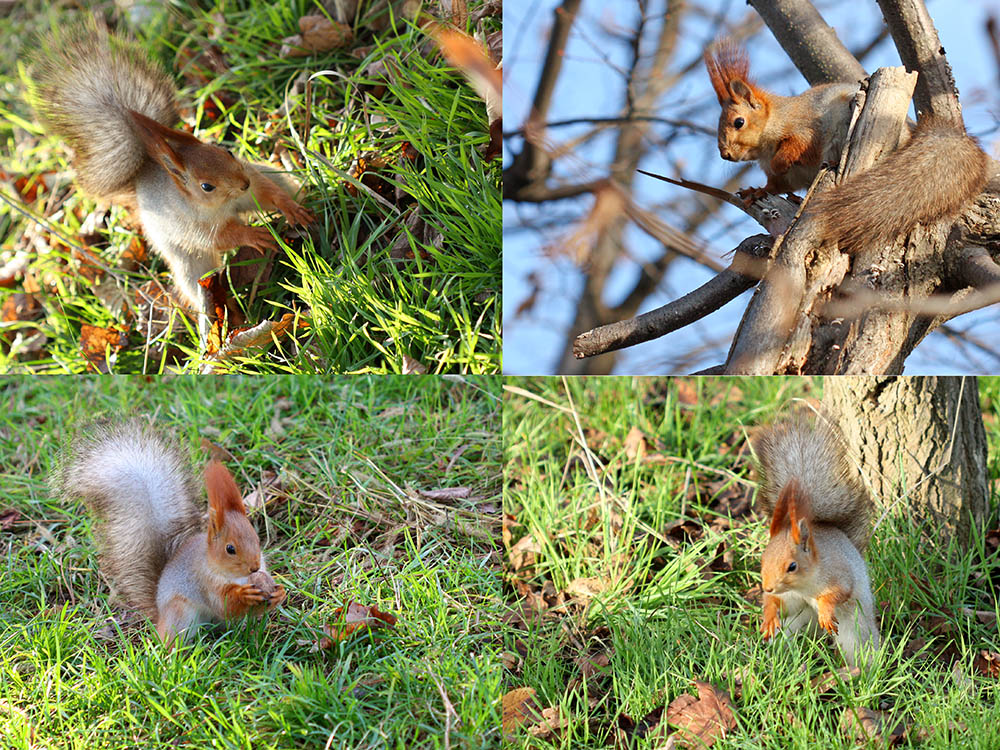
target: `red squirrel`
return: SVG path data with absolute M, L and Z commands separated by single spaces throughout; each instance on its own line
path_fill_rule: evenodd
M 924 116 L 905 145 L 883 158 L 872 168 L 813 198 L 808 209 L 822 220 L 824 239 L 836 239 L 847 252 L 888 241 L 911 230 L 917 223 L 929 223 L 956 216 L 986 185 L 989 159 L 972 137 L 950 122 Z M 823 163 L 836 166 L 844 147 L 851 115 L 850 103 L 859 86 L 852 83 L 831 83 L 814 86 L 798 96 L 784 97 L 768 92 L 754 83 L 749 73 L 749 61 L 745 52 L 729 39 L 704 52 L 704 60 L 722 111 L 718 129 L 718 144 L 721 157 L 731 161 L 758 160 L 768 179 L 764 187 L 742 191 L 749 203 L 769 193 L 791 192 L 809 187 Z
M 56 489 L 67 501 L 82 497 L 93 514 L 101 568 L 127 603 L 154 621 L 159 637 L 167 646 L 201 622 L 221 622 L 274 609 L 285 600 L 285 590 L 269 576 L 256 531 L 248 519 L 239 489 L 229 471 L 219 461 L 210 462 L 203 476 L 208 499 L 207 521 L 196 503 L 197 485 L 189 464 L 176 445 L 143 421 L 91 425 L 63 458 L 52 480 Z
M 781 627 L 790 633 L 817 626 L 832 635 L 850 667 L 857 665 L 860 648 L 879 648 L 879 633 L 867 568 L 863 556 L 870 538 L 871 498 L 852 467 L 848 464 L 838 434 L 821 422 L 812 423 L 801 417 L 766 428 L 754 442 L 760 477 L 757 503 L 770 517 L 770 539 L 762 558 L 761 570 L 764 599 L 761 632 L 770 639 Z
M 96 198 L 125 206 L 136 216 L 152 248 L 166 260 L 180 296 L 197 316 L 203 345 L 209 331 L 211 304 L 198 279 L 221 266 L 224 252 L 241 245 L 263 251 L 278 248 L 268 228 L 247 226 L 240 215 L 257 207 L 280 211 L 290 224 L 306 225 L 315 217 L 291 197 L 292 186 L 284 177 L 268 177 L 257 166 L 235 158 L 229 151 L 172 128 L 179 118 L 176 87 L 166 71 L 136 42 L 92 27 L 70 30 L 63 38 L 49 37 L 32 75 L 31 102 L 46 131 L 62 138 L 74 150 L 73 164 L 80 189 Z

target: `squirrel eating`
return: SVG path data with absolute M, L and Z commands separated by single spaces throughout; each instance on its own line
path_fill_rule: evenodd
M 225 621 L 274 609 L 285 600 L 285 590 L 269 576 L 256 531 L 248 520 L 241 495 L 231 474 L 218 460 L 209 463 L 203 475 L 208 498 L 207 524 L 196 502 L 197 482 L 179 448 L 149 425 L 137 419 L 122 423 L 93 424 L 65 455 L 53 478 L 54 487 L 67 502 L 82 497 L 93 515 L 101 568 L 127 603 L 154 621 L 159 637 L 167 646 L 199 623 Z
M 267 227 L 250 227 L 238 217 L 255 208 L 280 211 L 291 225 L 304 225 L 314 221 L 314 215 L 293 199 L 283 184 L 265 175 L 257 166 L 241 160 L 222 147 L 205 143 L 188 133 L 171 128 L 180 119 L 175 85 L 166 72 L 137 42 L 89 26 L 47 39 L 42 46 L 44 51 L 32 75 L 30 100 L 46 131 L 63 139 L 74 150 L 73 164 L 78 185 L 87 195 L 124 206 L 136 217 L 150 245 L 166 261 L 182 301 L 196 314 L 203 346 L 209 333 L 211 304 L 198 279 L 222 266 L 223 253 L 240 245 L 264 252 L 278 247 Z
M 987 181 L 989 159 L 973 138 L 951 122 L 927 116 L 921 118 L 908 141 L 869 169 L 816 196 L 807 209 L 821 220 L 824 239 L 836 240 L 847 253 L 888 241 L 911 230 L 919 223 L 931 223 L 955 216 L 983 189 Z M 705 51 L 704 60 L 722 111 L 718 128 L 718 146 L 722 158 L 731 161 L 758 161 L 768 178 L 764 188 L 749 188 L 741 193 L 748 205 L 767 194 L 788 193 L 809 187 L 824 164 L 837 165 L 846 142 L 851 115 L 851 102 L 859 87 L 856 83 L 830 83 L 814 86 L 798 96 L 782 97 L 760 88 L 750 77 L 748 56 L 728 38 Z
M 753 441 L 760 479 L 756 503 L 770 516 L 770 539 L 762 557 L 763 619 L 761 631 L 768 640 L 781 628 L 791 633 L 817 626 L 830 633 L 850 667 L 856 666 L 861 648 L 877 649 L 880 641 L 867 567 L 863 556 L 870 539 L 871 498 L 852 466 L 848 462 L 838 434 L 821 420 L 813 423 L 802 416 L 767 428 Z

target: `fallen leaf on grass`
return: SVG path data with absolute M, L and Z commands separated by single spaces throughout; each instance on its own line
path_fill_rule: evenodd
M 262 474 L 261 482 L 247 495 L 244 498 L 244 505 L 248 508 L 261 508 L 265 506 L 267 498 L 275 496 L 282 491 L 283 487 L 282 479 L 275 471 L 265 470 Z
M 84 356 L 88 363 L 88 370 L 107 374 L 110 370 L 110 364 L 115 359 L 115 355 L 126 346 L 128 333 L 127 329 L 116 326 L 105 328 L 84 324 L 81 328 L 80 344 Z
M 299 18 L 300 34 L 284 38 L 279 54 L 282 58 L 307 56 L 319 52 L 323 52 L 347 46 L 353 41 L 353 32 L 349 26 L 331 20 L 321 15 L 306 15 Z
M 624 446 L 626 454 L 629 460 L 643 459 L 648 451 L 646 439 L 642 431 L 637 426 L 632 426 L 624 441 Z
M 818 694 L 833 692 L 840 683 L 844 682 L 848 682 L 859 677 L 861 673 L 860 668 L 856 667 L 850 668 L 845 666 L 837 670 L 836 673 L 828 671 L 810 681 L 812 687 Z
M 21 518 L 21 514 L 17 511 L 9 508 L 8 510 L 0 511 L 0 530 L 5 531 L 9 529 Z
M 202 374 L 210 374 L 214 368 L 212 362 L 219 362 L 238 355 L 248 348 L 263 348 L 287 333 L 295 321 L 295 315 L 287 312 L 279 321 L 266 320 L 253 327 L 232 332 L 223 346 L 207 358 L 212 360 L 202 367 Z M 297 327 L 308 327 L 308 322 L 300 320 Z
M 530 533 L 520 539 L 510 550 L 509 555 L 509 563 L 511 570 L 515 572 L 527 567 L 533 566 L 537 557 L 542 551 L 541 546 Z
M 974 668 L 982 674 L 994 678 L 1000 677 L 1000 653 L 993 652 L 985 650 L 981 650 L 975 657 L 973 663 Z
M 360 631 L 369 630 L 375 630 L 386 627 L 394 627 L 397 621 L 396 617 L 390 614 L 381 612 L 373 606 L 367 606 L 352 601 L 345 607 L 338 608 L 333 614 L 334 618 L 334 624 L 323 625 L 326 637 L 321 638 L 318 643 L 319 649 L 328 649 L 336 642 L 345 640 Z
M 862 707 L 855 708 L 845 708 L 841 717 L 840 727 L 842 732 L 849 737 L 857 741 L 882 743 L 894 746 L 900 744 L 906 734 L 905 727 L 902 722 L 898 723 L 887 736 L 883 735 L 885 725 L 889 717 L 886 713 Z
M 569 582 L 565 588 L 566 593 L 585 602 L 603 593 L 612 587 L 611 581 L 607 579 L 598 577 L 579 577 Z
M 502 712 L 502 728 L 505 733 L 509 733 L 521 726 L 530 722 L 536 722 L 541 720 L 541 708 L 535 700 L 536 692 L 532 687 L 520 687 L 512 690 L 503 695 L 501 700 Z
M 426 374 L 428 371 L 426 366 L 405 354 L 402 354 L 402 364 L 401 373 L 405 375 L 412 374 Z
M 731 706 L 731 701 L 727 692 L 718 689 L 708 683 L 694 680 L 698 693 L 697 698 L 688 694 L 683 694 L 670 703 L 666 712 L 665 721 L 679 729 L 678 743 L 690 747 L 709 747 L 717 739 L 736 727 L 736 721 Z

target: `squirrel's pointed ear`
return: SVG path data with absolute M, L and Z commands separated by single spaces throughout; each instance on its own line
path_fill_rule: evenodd
M 729 82 L 729 91 L 735 101 L 743 101 L 753 109 L 759 109 L 762 104 L 758 97 L 754 93 L 752 88 L 744 81 L 740 79 L 736 79 Z
M 227 511 L 232 511 L 246 516 L 245 507 L 239 490 L 232 475 L 220 461 L 211 461 L 206 468 L 204 476 L 209 503 L 209 529 L 210 533 L 218 531 L 223 525 L 224 516 Z
M 134 110 L 129 110 L 136 132 L 142 143 L 148 155 L 172 174 L 177 174 L 183 171 L 183 160 L 174 148 L 189 142 L 201 143 L 189 134 L 174 130 Z

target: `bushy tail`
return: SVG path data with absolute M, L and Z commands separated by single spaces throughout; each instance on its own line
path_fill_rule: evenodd
M 815 521 L 832 525 L 841 529 L 859 551 L 863 552 L 868 544 L 870 533 L 871 498 L 844 452 L 840 435 L 821 419 L 813 423 L 803 415 L 765 428 L 754 441 L 760 481 L 757 496 L 758 505 L 771 517 L 780 492 L 790 481 L 797 481 L 801 493 L 807 498 Z
M 146 156 L 127 110 L 135 110 L 169 127 L 176 125 L 178 114 L 175 86 L 163 68 L 151 58 L 139 44 L 94 28 L 52 34 L 41 42 L 42 56 L 32 73 L 31 104 L 47 131 L 64 139 L 75 151 L 74 164 L 80 188 L 97 197 L 110 198 L 129 189 Z
M 809 210 L 823 219 L 825 238 L 838 240 L 842 248 L 852 253 L 870 245 L 884 244 L 909 231 L 919 223 L 928 223 L 956 216 L 986 185 L 989 159 L 973 138 L 951 122 L 925 116 L 919 123 L 908 143 L 885 157 L 872 168 L 817 196 L 811 202 Z
M 134 420 L 123 423 L 104 423 L 91 426 L 64 456 L 53 478 L 53 486 L 63 498 L 69 501 L 82 497 L 93 514 L 101 568 L 127 602 L 154 619 L 156 615 L 156 588 L 160 574 L 178 544 L 201 527 L 201 514 L 195 504 L 197 486 L 189 462 L 177 447 L 144 422 Z

